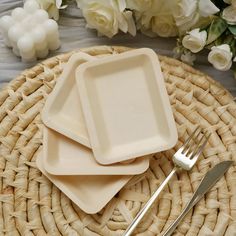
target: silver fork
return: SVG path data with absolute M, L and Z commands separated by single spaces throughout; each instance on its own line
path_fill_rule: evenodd
M 206 135 L 205 134 L 201 134 L 201 128 L 198 126 L 193 132 L 190 136 L 174 155 L 173 157 L 173 161 L 175 165 L 173 169 L 163 182 L 159 187 L 154 193 L 149 200 L 133 220 L 123 235 L 124 236 L 130 236 L 136 227 L 150 208 L 169 181 L 174 174 L 175 174 L 177 170 L 182 169 L 189 171 L 195 164 L 207 143 L 208 140 L 210 136 L 210 134 Z

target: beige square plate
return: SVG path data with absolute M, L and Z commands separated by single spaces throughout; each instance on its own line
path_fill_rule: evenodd
M 114 176 L 116 175 L 110 176 L 59 176 L 51 175 L 47 173 L 43 166 L 42 157 L 41 153 L 39 153 L 36 160 L 36 164 L 40 171 L 77 205 L 85 212 L 89 214 L 94 214 L 100 211 L 121 189 L 131 178 L 131 176 Z
M 139 158 L 130 163 L 126 164 L 122 163 L 118 163 L 110 166 L 106 165 L 102 165 L 96 162 L 92 150 L 72 140 L 49 128 L 45 127 L 44 129 L 43 144 L 43 161 L 44 167 L 48 173 L 56 175 L 133 175 L 143 173 L 149 166 L 149 157 Z
M 42 112 L 42 119 L 45 125 L 86 146 L 91 147 L 84 119 L 82 109 L 81 111 L 80 99 L 76 85 L 75 78 L 75 70 L 80 64 L 90 60 L 94 60 L 94 57 L 90 56 L 85 53 L 80 52 L 71 56 L 62 73 L 55 87 L 46 102 L 44 108 Z
M 138 49 L 90 62 L 81 65 L 77 68 L 76 75 L 76 79 L 84 115 L 90 139 L 90 142 L 96 159 L 99 163 L 106 164 L 114 163 L 169 149 L 175 145 L 177 141 L 177 131 L 159 62 L 157 55 L 150 49 Z

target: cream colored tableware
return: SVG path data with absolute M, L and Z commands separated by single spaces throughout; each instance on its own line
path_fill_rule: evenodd
M 36 164 L 40 171 L 77 205 L 85 212 L 89 214 L 94 214 L 100 211 L 120 190 L 133 176 L 117 176 L 113 175 L 113 176 L 108 175 L 90 176 L 61 176 L 51 175 L 45 170 L 43 165 L 41 152 L 37 157 Z
M 88 136 L 87 130 L 81 108 L 80 99 L 77 89 L 75 79 L 75 70 L 78 65 L 87 61 L 96 60 L 91 56 L 85 53 L 80 52 L 71 56 L 62 73 L 55 87 L 46 102 L 42 112 L 42 119 L 45 125 L 70 138 L 90 148 L 90 142 Z
M 175 123 L 171 109 L 158 58 L 154 51 L 150 49 L 137 49 L 128 52 L 83 64 L 78 67 L 76 73 L 76 79 L 84 115 L 90 139 L 90 142 L 96 159 L 99 163 L 108 164 L 119 162 L 168 149 L 174 146 L 177 141 L 177 132 Z
M 142 173 L 149 167 L 149 156 L 137 159 L 130 163 L 126 164 L 122 163 L 118 163 L 113 165 L 102 165 L 96 162 L 92 150 L 70 139 L 51 129 L 44 127 L 43 140 L 43 161 L 44 167 L 47 172 L 51 174 L 58 175 L 134 175 Z

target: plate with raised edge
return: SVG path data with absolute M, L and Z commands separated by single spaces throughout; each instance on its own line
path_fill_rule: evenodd
M 83 52 L 79 52 L 72 55 L 69 60 L 65 65 L 64 69 L 58 80 L 57 84 L 49 96 L 42 111 L 42 119 L 45 125 L 70 138 L 88 147 L 91 147 L 86 126 L 84 119 L 77 87 L 76 86 L 75 75 L 75 71 L 78 66 L 83 63 L 88 61 L 95 60 L 95 58 Z
M 120 162 L 169 149 L 175 145 L 177 141 L 177 131 L 160 65 L 157 55 L 153 50 L 146 48 L 130 51 L 82 64 L 76 69 L 76 80 L 86 124 L 95 158 L 100 164 L 110 164 Z
M 38 152 L 36 162 L 36 164 L 40 171 L 53 183 L 69 198 L 85 212 L 89 214 L 94 214 L 100 211 L 128 182 L 133 176 L 120 176 L 116 175 L 110 176 L 111 175 L 87 176 L 64 176 L 50 175 L 45 169 L 43 165 L 42 158 L 42 152 Z
M 111 165 L 102 165 L 98 163 L 95 159 L 92 151 L 88 148 L 47 127 L 45 125 L 43 132 L 43 162 L 45 170 L 49 173 L 55 175 L 135 175 L 140 174 L 146 171 L 149 167 L 149 163 L 150 155 L 135 160 L 129 163 L 118 163 Z

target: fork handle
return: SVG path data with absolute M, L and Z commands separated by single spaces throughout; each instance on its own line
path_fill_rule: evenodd
M 130 236 L 136 227 L 140 222 L 144 216 L 150 208 L 157 198 L 161 192 L 167 184 L 172 177 L 176 172 L 178 168 L 176 167 L 174 167 L 172 171 L 170 173 L 162 183 L 159 187 L 154 193 L 148 201 L 136 216 L 128 227 L 123 235 L 124 236 Z

